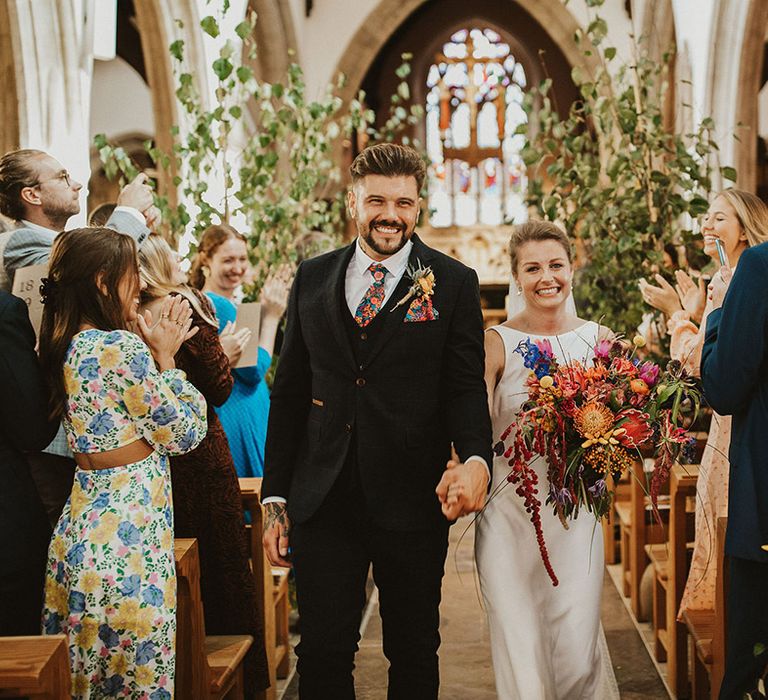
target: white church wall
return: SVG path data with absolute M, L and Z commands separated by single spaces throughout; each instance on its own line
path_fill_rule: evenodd
M 136 70 L 119 56 L 110 61 L 95 60 L 92 80 L 89 140 L 92 144 L 94 135 L 104 132 L 111 141 L 126 135 L 140 134 L 150 136 L 154 134 L 154 117 L 150 89 Z

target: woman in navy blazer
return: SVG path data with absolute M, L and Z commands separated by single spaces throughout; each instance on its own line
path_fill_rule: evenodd
M 745 693 L 754 688 L 757 678 L 766 668 L 768 654 L 754 655 L 756 644 L 768 644 L 768 242 L 745 250 L 729 286 L 730 270 L 724 266 L 709 288 L 715 310 L 709 314 L 701 364 L 705 396 L 716 412 L 733 417 L 730 451 L 730 479 L 726 553 L 729 557 L 730 575 L 727 605 L 727 647 L 726 670 L 719 699 L 743 698 Z

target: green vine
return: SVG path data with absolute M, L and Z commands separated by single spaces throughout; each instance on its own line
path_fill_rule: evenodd
M 255 283 L 248 296 L 256 296 L 270 271 L 287 263 L 293 265 L 319 247 L 332 247 L 339 241 L 345 227 L 345 211 L 339 162 L 340 142 L 356 133 L 366 134 L 369 143 L 398 140 L 409 142 L 408 131 L 424 116 L 422 107 L 411 104 L 408 83 L 411 56 L 405 53 L 395 74 L 400 80 L 381 128 L 375 128 L 376 114 L 365 106 L 364 91 L 346 103 L 337 95 L 345 80 L 341 75 L 318 100 L 308 99 L 302 68 L 293 62 L 281 82 L 258 81 L 248 63 L 256 58 L 255 14 L 250 15 L 234 29 L 240 42 L 226 41 L 209 69 L 215 86 L 215 104 L 207 110 L 186 63 L 184 42 L 179 39 L 170 45 L 178 101 L 186 128 L 173 127 L 173 152 L 165 153 L 148 142 L 144 149 L 180 195 L 175 205 L 166 193 L 155 196 L 169 235 L 174 238 L 187 234 L 196 242 L 203 230 L 213 223 L 230 222 L 235 216 L 245 220 L 251 258 L 255 268 Z M 131 180 L 139 170 L 122 148 L 111 145 L 102 133 L 94 139 L 108 179 Z M 211 37 L 219 37 L 221 21 L 229 8 L 225 6 L 218 18 L 209 15 L 201 20 L 200 28 Z M 211 201 L 212 182 L 220 183 L 221 201 Z
M 531 172 L 528 200 L 543 218 L 563 223 L 570 234 L 578 238 L 586 263 L 579 271 L 574 291 L 580 311 L 589 318 L 601 318 L 614 330 L 632 333 L 648 310 L 638 291 L 638 279 L 662 268 L 664 244 L 670 243 L 680 248 L 692 238 L 691 220 L 707 210 L 718 147 L 713 138 L 714 122 L 706 117 L 692 133 L 673 134 L 664 122 L 664 107 L 669 81 L 672 54 L 666 53 L 660 62 L 649 57 L 644 39 L 633 40 L 635 59 L 619 65 L 615 47 L 603 45 L 609 31 L 604 19 L 595 15 L 585 29 L 574 36 L 588 61 L 598 64 L 593 73 L 578 67 L 571 74 L 580 96 L 564 117 L 557 113 L 550 96 L 551 80 L 545 80 L 525 96 L 524 106 L 530 121 L 518 131 L 529 136 L 522 155 Z M 735 170 L 719 168 L 724 179 L 735 181 Z M 600 7 L 604 0 L 589 0 L 588 7 Z

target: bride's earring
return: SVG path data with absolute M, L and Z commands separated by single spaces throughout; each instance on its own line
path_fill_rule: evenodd
M 517 294 L 519 297 L 522 293 L 522 287 L 519 286 L 517 289 Z

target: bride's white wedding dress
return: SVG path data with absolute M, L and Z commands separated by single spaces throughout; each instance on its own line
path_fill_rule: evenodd
M 548 504 L 542 506 L 541 515 L 545 539 L 559 585 L 554 588 L 542 563 L 533 526 L 515 487 L 505 482 L 510 469 L 506 458 L 494 458 L 492 497 L 476 523 L 476 560 L 489 623 L 492 657 L 499 700 L 606 700 L 619 697 L 600 621 L 600 604 L 604 572 L 603 532 L 590 513 L 584 512 L 565 529 Z M 535 336 L 499 325 L 492 330 L 502 338 L 505 349 L 505 368 L 494 394 L 492 413 L 494 441 L 514 420 L 527 395 L 525 382 L 530 372 L 515 349 L 521 341 Z M 538 336 L 549 339 L 559 363 L 591 358 L 599 328 L 594 322 L 588 322 L 573 331 L 556 336 Z M 539 479 L 538 494 L 543 503 L 548 489 L 546 461 L 538 458 L 534 464 Z

